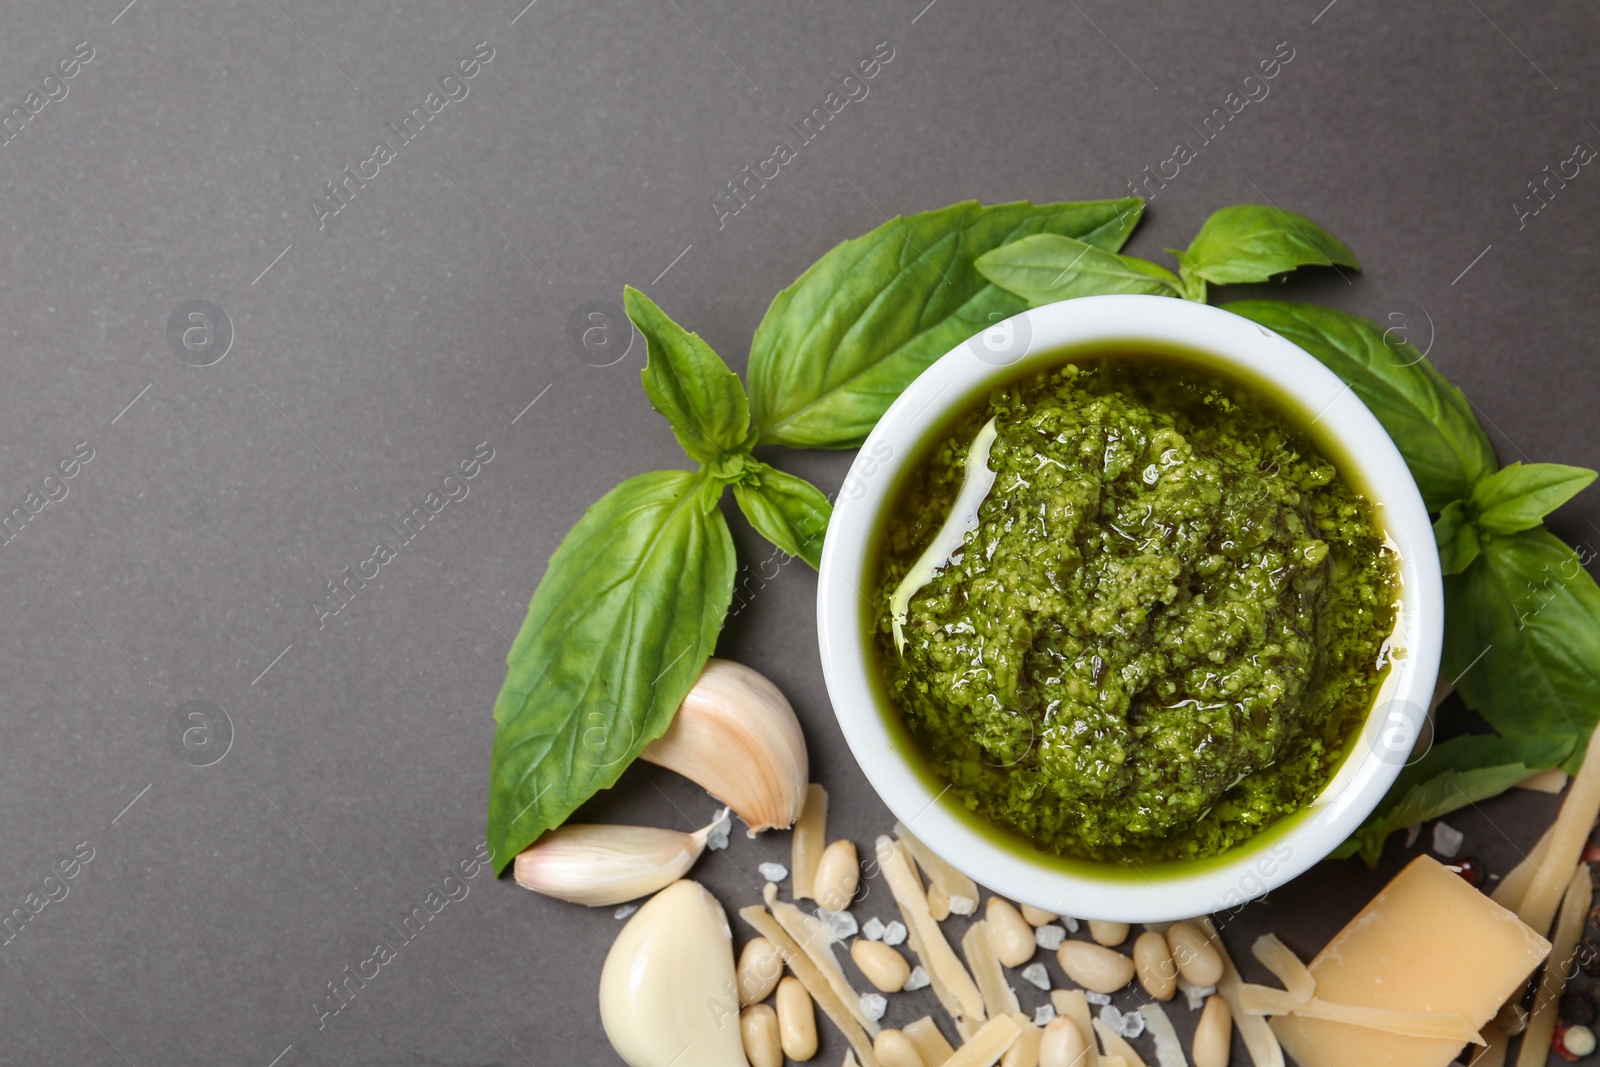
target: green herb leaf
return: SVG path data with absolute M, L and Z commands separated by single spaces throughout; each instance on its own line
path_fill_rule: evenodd
M 488 834 L 497 872 L 543 832 L 560 825 L 587 797 L 612 785 L 645 745 L 663 733 L 711 654 L 731 599 L 736 560 L 728 526 L 716 504 L 722 485 L 704 474 L 677 471 L 642 474 L 623 483 L 586 511 L 553 555 L 508 658 L 508 672 L 494 710 L 497 727 L 491 763 Z
M 1586 559 L 1543 528 L 1485 538 L 1479 558 L 1462 573 L 1445 578 L 1446 629 L 1442 676 L 1452 680 L 1468 705 L 1504 736 L 1545 735 L 1569 737 L 1577 741 L 1567 769 L 1575 770 L 1600 714 L 1600 589 L 1585 568 Z
M 1594 470 L 1551 463 L 1522 464 L 1519 460 L 1484 478 L 1473 487 L 1471 498 L 1479 528 L 1495 533 L 1513 533 L 1540 525 L 1545 515 L 1555 510 L 1593 482 L 1598 474 Z
M 1441 513 L 1433 527 L 1440 558 L 1442 572 L 1446 575 L 1460 573 L 1479 555 L 1481 546 L 1477 527 L 1466 511 L 1462 501 L 1452 501 Z
M 642 373 L 643 387 L 653 407 L 668 420 L 679 443 L 690 458 L 711 465 L 748 449 L 750 414 L 746 393 L 738 377 L 707 343 L 672 320 L 646 295 L 630 286 L 625 288 L 625 305 L 628 316 L 647 341 L 647 363 Z
M 733 484 L 735 497 L 743 513 L 755 529 L 786 554 L 802 558 L 814 568 L 819 568 L 822 547 L 832 508 L 826 496 L 806 480 L 760 463 L 753 476 Z
M 1376 812 L 1360 830 L 1330 855 L 1335 859 L 1359 854 L 1369 866 L 1375 866 L 1388 835 L 1478 802 L 1505 791 L 1537 771 L 1556 766 L 1572 752 L 1572 738 L 1556 736 L 1505 737 L 1481 735 L 1458 737 L 1436 745 L 1417 762 L 1404 769 Z
M 1310 218 L 1270 206 L 1247 204 L 1220 209 L 1209 217 L 1186 251 L 1177 253 L 1184 278 L 1195 277 L 1216 284 L 1235 284 L 1267 281 L 1275 275 L 1309 265 L 1360 267 L 1356 257 L 1344 244 Z
M 1404 457 L 1430 511 L 1439 512 L 1452 501 L 1467 497 L 1474 483 L 1496 468 L 1492 446 L 1478 423 L 1466 398 L 1410 345 L 1385 339 L 1384 330 L 1368 320 L 1337 310 L 1309 304 L 1275 301 L 1238 301 L 1224 307 L 1269 328 L 1311 353 L 1346 382 L 1385 427 Z
M 923 369 L 963 340 L 1026 308 L 1024 300 L 989 283 L 974 266 L 978 257 L 1009 242 L 1041 232 L 1078 238 L 1111 252 L 1120 249 L 1141 216 L 1142 200 L 1132 199 L 1042 205 L 1020 202 L 986 207 L 972 201 L 887 222 L 868 234 L 836 246 L 775 297 L 754 336 L 749 368 L 751 402 L 761 442 L 808 448 L 858 447 L 886 408 Z
M 1039 234 L 1017 240 L 980 256 L 975 262 L 980 273 L 991 282 L 1036 306 L 1073 297 L 1118 293 L 1178 296 L 1184 291 L 1181 280 L 1168 269 L 1147 260 L 1117 254 L 1076 239 L 1054 234 Z

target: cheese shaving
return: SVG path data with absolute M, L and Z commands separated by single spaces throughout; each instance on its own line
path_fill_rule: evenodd
M 826 825 L 828 805 L 828 794 L 822 786 L 814 782 L 808 785 L 806 800 L 799 818 L 793 827 L 791 853 L 792 892 L 795 900 L 812 899 L 815 876 L 826 844 Z
M 1336 1022 L 1406 1037 L 1453 1040 L 1463 1044 L 1485 1044 L 1484 1040 L 1466 1016 L 1453 1013 L 1398 1011 L 1367 1006 L 1341 1004 L 1314 998 L 1300 1002 L 1284 991 L 1262 986 L 1245 984 L 1240 989 L 1239 1006 L 1245 1016 L 1291 1015 L 1296 1018 L 1313 1019 Z
M 1039 1067 L 1039 1054 L 1044 1032 L 1042 1027 L 1020 1011 L 1010 1014 L 1019 1027 L 1019 1033 L 1013 1043 L 1003 1056 L 1001 1062 L 1001 1067 Z
M 1577 864 L 1583 847 L 1600 813 L 1600 726 L 1590 738 L 1583 763 L 1551 828 L 1549 848 L 1536 870 L 1520 907 L 1516 909 L 1519 918 L 1537 933 L 1544 934 L 1549 930 L 1573 867 Z
M 1068 990 L 1058 990 L 1051 993 L 1051 1002 L 1059 1016 L 1069 1019 L 1079 1031 L 1087 1052 L 1081 1064 L 1075 1067 L 1110 1067 L 1102 1062 L 1092 1026 L 1092 1018 L 1085 991 L 1078 989 Z
M 1113 1056 L 1100 1059 L 1101 1067 L 1130 1067 L 1124 1059 L 1120 1057 Z
M 952 949 L 930 911 L 915 869 L 905 845 L 882 835 L 875 844 L 879 866 L 900 909 L 908 929 L 908 940 L 918 959 L 925 967 L 939 1001 L 963 1035 L 986 1018 L 981 992 Z
M 1515 788 L 1540 792 L 1553 795 L 1558 794 L 1565 788 L 1569 777 L 1565 771 L 1558 767 L 1538 772 L 1515 784 Z
M 1001 963 L 992 946 L 986 921 L 980 920 L 970 926 L 962 941 L 962 947 L 968 966 L 981 992 L 987 1017 L 1020 1012 L 1020 1005 L 1014 991 L 1005 977 Z
M 1218 982 L 1218 994 L 1224 997 L 1234 1018 L 1235 1029 L 1244 1043 L 1253 1063 L 1258 1067 L 1287 1067 L 1281 1046 L 1264 1017 L 1245 1014 L 1240 1003 L 1240 989 L 1245 984 L 1210 919 L 1202 916 L 1192 920 L 1206 936 L 1222 959 L 1224 971 Z
M 942 1067 L 955 1054 L 955 1050 L 944 1036 L 930 1016 L 925 1016 L 906 1025 L 901 1031 L 913 1045 L 926 1067 Z
M 857 1021 L 850 1007 L 839 998 L 819 968 L 794 940 L 780 923 L 759 904 L 740 909 L 741 918 L 776 947 L 791 971 L 806 989 L 814 1001 L 842 1033 L 859 1059 L 862 1067 L 882 1067 L 873 1050 L 871 1038 Z
M 1302 1003 L 1311 999 L 1315 994 L 1315 979 L 1307 967 L 1293 951 L 1274 935 L 1268 934 L 1258 938 L 1252 947 L 1252 953 L 1284 986 L 1287 992 Z
M 926 895 L 931 915 L 937 921 L 943 921 L 951 915 L 950 899 L 944 888 L 936 883 L 929 886 Z
M 860 994 L 852 985 L 830 947 L 835 940 L 831 931 L 825 923 L 801 911 L 796 905 L 776 900 L 776 886 L 769 883 L 764 889 L 764 898 L 773 916 L 815 965 L 858 1024 L 875 1039 L 881 1027 L 861 1009 Z
M 1099 1018 L 1094 1018 L 1092 1022 L 1093 1029 L 1099 1037 L 1104 1049 L 1105 1058 L 1101 1061 L 1104 1066 L 1108 1061 L 1118 1058 L 1129 1067 L 1146 1067 L 1142 1059 L 1124 1038 Z
M 1478 1051 L 1468 1063 L 1468 1067 L 1504 1067 L 1510 1036 L 1497 1028 L 1491 1027 L 1484 1032 L 1487 1039 L 1485 1047 Z
M 1520 1067 L 1545 1064 L 1558 1015 L 1559 1003 L 1569 976 L 1575 969 L 1573 963 L 1576 947 L 1583 934 L 1593 895 L 1593 888 L 1588 866 L 1579 862 L 1567 883 L 1552 941 L 1551 952 L 1542 977 L 1533 1012 L 1524 1034 L 1516 1063 Z
M 1022 1030 L 1017 1022 L 1009 1016 L 1002 1015 L 988 1021 L 949 1059 L 945 1063 L 944 1067 L 992 1067 L 1017 1039 Z
M 1182 1043 L 1170 1019 L 1159 1002 L 1152 1001 L 1140 1007 L 1139 1014 L 1144 1018 L 1147 1030 L 1154 1042 L 1158 1067 L 1189 1067 Z
M 1554 826 L 1547 828 L 1533 849 L 1504 877 L 1491 895 L 1492 901 L 1514 912 L 1518 912 L 1537 869 L 1547 856 Z
M 908 847 L 914 860 L 931 885 L 937 885 L 948 900 L 954 901 L 958 898 L 964 898 L 975 903 L 979 900 L 979 889 L 974 881 L 931 850 L 909 832 L 903 824 L 897 823 L 894 828 L 894 835 Z M 961 914 L 971 914 L 956 909 Z

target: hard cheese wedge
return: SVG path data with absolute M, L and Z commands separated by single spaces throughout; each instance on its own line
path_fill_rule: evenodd
M 1426 855 L 1409 864 L 1308 966 L 1316 980 L 1316 996 L 1323 1001 L 1397 1011 L 1459 1014 L 1481 1029 L 1549 953 L 1550 944 L 1515 916 Z M 1457 1041 L 1400 1036 L 1350 1024 L 1300 1018 L 1292 1013 L 1270 1021 L 1286 1052 L 1302 1067 L 1447 1067 L 1462 1049 Z

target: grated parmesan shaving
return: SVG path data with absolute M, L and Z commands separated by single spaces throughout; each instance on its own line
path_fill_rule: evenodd
M 1583 934 L 1593 895 L 1593 887 L 1588 865 L 1579 863 L 1567 883 L 1552 939 L 1552 946 L 1541 982 L 1533 1013 L 1524 1034 L 1516 1067 L 1545 1064 L 1557 1019 L 1559 1004 L 1569 976 L 1576 969 L 1573 965 L 1576 947 Z M 1574 781 L 1574 793 L 1578 783 Z
M 812 962 L 840 1002 L 867 1034 L 875 1038 L 879 1031 L 878 1024 L 861 1008 L 859 991 L 854 988 L 830 947 L 834 940 L 831 931 L 820 921 L 806 914 L 793 904 L 776 900 L 776 886 L 770 884 L 764 888 L 764 897 L 773 917 Z
M 962 1033 L 985 1020 L 982 994 L 952 949 L 931 913 L 909 853 L 904 844 L 882 835 L 875 844 L 879 866 L 900 909 L 908 929 L 908 940 L 917 958 L 924 964 L 938 1000 Z
M 793 827 L 791 851 L 792 889 L 795 900 L 812 899 L 815 875 L 826 845 L 826 825 L 828 805 L 828 794 L 822 786 L 812 782 L 808 787 L 806 800 L 799 818 Z
M 1020 1011 L 1020 1005 L 1013 989 L 1006 980 L 1002 966 L 993 948 L 986 921 L 981 920 L 970 925 L 961 943 L 968 965 L 982 996 L 986 1014 L 989 1018 Z
M 1139 1011 L 1154 1042 L 1158 1067 L 1189 1067 L 1181 1041 L 1172 1023 L 1159 1002 L 1152 1001 L 1141 1006 Z
M 950 1044 L 931 1017 L 925 1016 L 906 1025 L 901 1031 L 912 1044 L 927 1067 L 942 1067 L 955 1054 L 955 1050 Z
M 759 904 L 740 909 L 741 918 L 776 947 L 795 976 L 802 984 L 815 1002 L 842 1033 L 860 1060 L 861 1067 L 881 1067 L 873 1050 L 871 1037 L 857 1021 L 849 1006 L 839 998 L 821 971 L 778 921 Z
M 1298 956 L 1273 934 L 1267 934 L 1257 939 L 1252 948 L 1252 953 L 1284 986 L 1289 995 L 1302 1003 L 1311 999 L 1315 994 L 1316 985 L 1314 977 Z
M 971 1038 L 945 1062 L 944 1067 L 992 1067 L 1017 1039 L 1022 1031 L 1020 1025 L 1007 1014 L 989 1020 L 973 1034 Z
M 1129 1067 L 1147 1067 L 1125 1038 L 1099 1018 L 1092 1020 L 1093 1029 L 1100 1039 L 1107 1059 L 1120 1058 Z M 1102 1060 L 1103 1065 L 1107 1060 Z
M 893 832 L 895 837 L 906 845 L 912 857 L 930 884 L 939 886 L 950 903 L 952 912 L 961 915 L 971 914 L 979 897 L 979 889 L 974 881 L 935 853 L 910 833 L 903 824 L 896 823 Z M 957 906 L 961 897 L 972 903 L 966 912 Z
M 1079 1031 L 1087 1051 L 1082 1064 L 1074 1067 L 1112 1067 L 1101 1060 L 1092 1025 L 1089 1003 L 1083 990 L 1058 990 L 1051 993 L 1051 1002 L 1059 1016 L 1069 1019 Z
M 1519 917 L 1538 934 L 1549 932 L 1569 876 L 1600 813 L 1600 726 L 1596 726 L 1580 769 L 1574 778 L 1558 815 L 1549 832 L 1549 848 L 1539 863 L 1521 904 L 1516 910 Z

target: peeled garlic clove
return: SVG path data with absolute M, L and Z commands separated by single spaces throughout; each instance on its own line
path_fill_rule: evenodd
M 729 660 L 710 659 L 664 734 L 642 750 L 641 757 L 695 781 L 746 821 L 751 834 L 771 828 L 789 828 L 799 816 L 805 802 L 808 779 L 808 756 L 802 731 L 790 703 L 770 680 L 753 669 Z
M 655 828 L 616 825 L 570 824 L 546 834 L 514 859 L 514 878 L 525 888 L 566 901 L 591 906 L 611 906 L 651 894 L 682 877 L 703 852 L 710 831 L 723 822 L 720 817 L 709 826 L 694 833 Z
M 731 933 L 724 910 L 706 889 L 691 880 L 676 881 L 647 901 L 622 929 L 608 954 L 600 977 L 599 1003 L 603 1027 L 615 1051 L 631 1067 L 665 1067 L 695 1064 L 707 1067 L 749 1067 L 742 1042 Z

